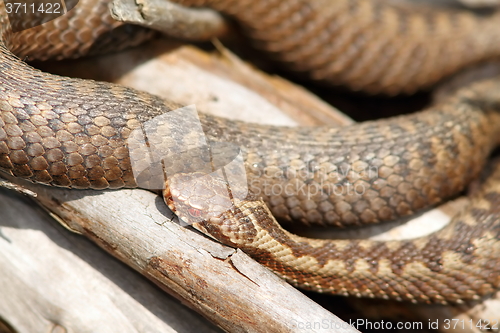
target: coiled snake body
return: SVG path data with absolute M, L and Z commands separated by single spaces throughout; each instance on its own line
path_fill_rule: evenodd
M 429 236 L 413 240 L 393 242 L 312 240 L 292 235 L 279 226 L 271 213 L 283 220 L 300 220 L 318 224 L 357 225 L 406 216 L 455 195 L 479 174 L 490 152 L 500 140 L 500 80 L 491 80 L 463 89 L 445 103 L 417 114 L 338 128 L 280 128 L 250 124 L 201 115 L 203 129 L 209 141 L 231 142 L 239 146 L 245 159 L 249 188 L 254 191 L 243 199 L 231 198 L 234 208 L 204 222 L 196 222 L 195 227 L 230 245 L 238 246 L 294 284 L 323 292 L 424 302 L 461 302 L 492 293 L 500 284 L 500 243 L 497 230 L 500 217 L 500 170 L 494 173 L 466 211 L 454 218 L 449 226 Z M 173 103 L 139 91 L 111 84 L 56 76 L 35 70 L 13 55 L 47 58 L 61 53 L 71 56 L 88 53 L 94 41 L 110 30 L 125 28 L 109 19 L 106 2 L 83 1 L 69 13 L 40 27 L 12 35 L 3 7 L 0 22 L 0 170 L 16 176 L 52 186 L 100 189 L 137 186 L 132 170 L 127 140 L 133 130 L 145 122 L 179 106 Z M 261 46 L 283 61 L 292 63 L 295 69 L 307 71 L 314 77 L 372 92 L 410 92 L 433 83 L 460 67 L 500 54 L 500 21 L 498 15 L 479 19 L 464 13 L 446 13 L 424 16 L 366 1 L 340 1 L 332 2 L 286 1 L 251 2 L 229 0 L 213 4 L 216 8 L 237 17 Z M 172 196 L 192 206 L 201 192 L 186 188 L 184 193 L 166 192 L 167 202 L 172 202 Z M 139 28 L 127 42 L 133 45 L 149 35 Z M 84 25 L 82 17 L 88 22 L 104 21 L 100 29 L 90 29 Z M 277 187 L 295 190 L 298 194 L 266 191 Z M 49 31 L 63 27 L 68 30 L 58 39 Z M 184 122 L 174 132 L 196 127 Z M 184 160 L 171 162 L 182 169 Z M 326 52 L 316 52 L 326 43 Z M 165 135 L 166 146 L 172 138 Z

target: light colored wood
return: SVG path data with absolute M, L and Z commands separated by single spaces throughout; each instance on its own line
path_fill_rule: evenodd
M 67 191 L 27 185 L 31 190 L 38 191 L 38 199 L 69 221 L 70 225 L 183 301 L 229 331 L 295 331 L 310 324 L 328 331 L 339 321 L 330 314 L 256 264 L 241 252 L 228 249 L 168 221 L 169 216 L 160 199 L 147 192 L 136 190 L 101 192 Z M 71 244 L 78 244 L 75 237 L 59 230 L 42 232 L 42 238 L 32 238 L 31 231 L 41 229 L 38 225 L 49 223 L 40 211 L 31 212 L 28 207 L 12 204 L 9 197 L 0 211 L 0 231 L 31 251 L 11 250 L 8 260 L 0 261 L 0 275 L 0 287 L 4 287 L 9 303 L 0 301 L 0 316 L 18 324 L 27 318 L 36 318 L 32 326 L 21 326 L 19 332 L 37 332 L 34 327 L 46 329 L 57 323 L 68 330 L 80 331 L 81 323 L 72 311 L 85 318 L 88 313 L 95 316 L 83 320 L 92 327 L 111 327 L 115 319 L 110 313 L 130 321 L 130 331 L 144 331 L 143 323 L 134 317 L 142 315 L 143 307 L 151 312 L 143 312 L 149 326 L 158 323 L 159 331 L 209 331 L 214 329 L 191 312 L 177 313 L 169 307 L 180 308 L 175 301 L 163 302 L 164 295 L 144 282 L 145 287 L 131 277 L 137 274 L 125 269 L 116 274 L 125 281 L 133 280 L 131 289 L 124 288 L 123 280 L 112 280 L 109 291 L 100 286 L 101 276 L 110 274 L 95 270 L 93 276 L 75 264 L 78 260 L 89 263 L 85 257 L 64 262 L 58 239 L 71 239 Z M 92 76 L 97 79 L 113 81 L 170 98 L 185 104 L 195 103 L 198 109 L 229 117 L 285 125 L 347 124 L 352 122 L 303 89 L 279 78 L 266 76 L 243 63 L 219 45 L 220 55 L 208 55 L 194 48 L 171 42 L 168 46 L 155 41 L 148 47 L 94 59 L 91 66 L 57 65 L 56 70 L 73 72 L 74 76 Z M 388 306 L 382 301 L 371 307 L 362 302 L 360 313 L 383 316 L 412 313 L 414 320 L 438 319 L 440 323 L 456 318 L 476 321 L 481 318 L 495 318 L 500 312 L 497 299 L 490 299 L 473 307 L 438 307 L 403 305 Z M 42 223 L 12 228 L 4 225 L 20 212 L 41 216 Z M 445 224 L 456 209 L 432 210 L 423 220 L 432 224 L 439 220 Z M 46 233 L 58 235 L 54 247 L 44 244 L 52 255 L 45 255 L 36 244 L 43 244 Z M 89 266 L 122 266 L 108 258 L 99 260 Z M 44 300 L 53 294 L 62 294 L 61 301 L 54 306 Z M 104 294 L 116 297 L 102 307 L 93 305 L 101 301 Z M 196 323 L 196 329 L 171 322 L 172 318 L 181 318 L 181 322 Z M 134 286 L 139 289 L 145 303 L 134 304 L 128 298 L 138 299 Z M 410 228 L 409 234 L 426 229 L 425 225 Z M 85 253 L 89 245 L 85 242 L 75 247 Z M 165 317 L 158 313 L 159 308 L 174 315 Z M 21 264 L 31 267 L 31 271 L 17 270 Z M 47 275 L 43 281 L 56 282 L 40 284 L 37 277 Z M 56 288 L 33 292 L 44 285 Z M 48 308 L 46 316 L 40 316 L 40 308 Z M 131 314 L 122 311 L 120 304 L 126 305 Z M 58 267 L 63 267 L 65 271 L 55 277 Z M 28 233 L 14 236 L 13 230 Z M 21 244 L 19 239 L 27 239 L 28 245 Z M 89 74 L 86 68 L 94 68 L 96 72 Z M 319 117 L 310 110 L 321 110 Z M 44 256 L 49 262 L 37 261 Z M 0 245 L 5 240 L 0 232 Z M 2 213 L 13 210 L 7 217 Z M 120 217 L 128 213 L 126 221 Z M 298 308 L 302 317 L 296 317 Z M 473 329 L 460 332 L 478 332 Z M 160 301 L 153 300 L 159 294 Z M 118 294 L 121 288 L 126 293 Z
M 177 300 L 162 292 L 143 277 L 110 256 L 84 237 L 71 233 L 64 229 L 30 199 L 0 188 L 0 316 L 19 332 L 37 333 L 45 332 L 219 332 L 216 328 L 198 314 L 188 309 Z
M 189 229 L 172 222 L 172 214 L 155 194 L 142 190 L 100 191 L 81 191 L 50 188 L 9 179 L 36 193 L 36 200 L 67 223 L 67 227 L 86 236 L 108 252 L 153 281 L 159 286 L 229 332 L 289 332 L 299 323 L 330 322 L 337 323 L 344 333 L 356 331 L 313 302 L 265 268 L 255 262 L 242 252 L 219 244 Z M 41 245 L 38 241 L 25 249 L 27 253 L 37 253 Z M 61 275 L 61 281 L 68 281 L 67 272 L 58 270 L 51 265 L 53 274 Z M 102 305 L 102 293 L 87 297 Z M 66 289 L 66 295 L 79 301 L 79 296 Z M 80 309 L 81 302 L 69 303 Z M 26 270 L 34 269 L 29 265 L 21 265 Z M 51 282 L 61 285 L 57 280 Z M 54 258 L 60 257 L 56 252 Z M 52 291 L 57 294 L 57 289 Z
M 354 123 L 351 119 L 303 88 L 279 77 L 268 75 L 243 62 L 218 43 L 219 52 L 207 53 L 191 46 L 167 39 L 153 41 L 142 47 L 89 59 L 81 59 L 74 61 L 57 62 L 46 64 L 44 68 L 56 74 L 113 82 L 144 91 L 187 105 L 195 104 L 198 110 L 219 116 L 235 119 L 282 126 L 308 126 L 325 125 L 338 126 Z
M 289 332 L 312 326 L 316 332 L 328 332 L 333 328 L 340 332 L 355 332 L 355 330 L 239 251 L 221 245 L 192 230 L 181 227 L 171 221 L 172 216 L 158 195 L 142 190 L 98 191 L 63 190 L 10 179 L 17 185 L 3 184 L 13 189 L 21 190 L 49 209 L 57 220 L 66 224 L 69 229 L 79 232 L 180 300 L 228 332 Z M 23 236 L 33 228 L 27 225 L 18 230 L 17 239 L 26 239 L 30 245 L 22 252 L 11 249 L 10 260 L 0 261 L 0 271 L 15 272 L 4 280 L 11 281 L 5 288 L 9 306 L 0 316 L 5 318 L 20 332 L 35 332 L 51 329 L 55 323 L 68 331 L 99 331 L 106 332 L 106 327 L 112 327 L 115 319 L 108 312 L 127 318 L 119 330 L 127 333 L 127 320 L 135 322 L 135 317 L 143 316 L 145 321 L 129 327 L 129 331 L 153 331 L 206 332 L 211 328 L 176 327 L 167 317 L 148 322 L 149 317 L 158 316 L 154 308 L 170 308 L 150 299 L 161 290 L 148 289 L 140 292 L 150 313 L 144 316 L 121 298 L 115 290 L 104 291 L 100 285 L 102 273 L 97 269 L 93 275 L 82 270 L 77 263 L 86 259 L 65 260 L 59 241 L 44 246 L 45 233 L 37 233 L 41 238 Z M 202 53 L 192 48 L 179 48 L 174 52 L 146 62 L 140 57 L 134 58 L 134 53 L 105 56 L 97 60 L 104 67 L 129 69 L 134 66 L 125 59 L 133 59 L 142 64 L 115 81 L 126 80 L 129 84 L 133 72 L 153 69 L 159 80 L 148 80 L 162 86 L 162 75 L 157 69 L 164 66 L 170 74 L 176 65 L 187 70 L 184 75 L 178 73 L 177 84 L 185 86 L 187 92 L 193 86 L 200 85 L 215 89 L 213 94 L 221 94 L 220 108 L 230 111 L 242 109 L 241 104 L 266 105 L 256 111 L 249 107 L 245 115 L 254 121 L 257 112 L 280 111 L 277 106 L 241 85 L 220 78 L 220 84 L 200 84 L 200 77 L 214 78 L 208 67 L 204 69 L 188 59 L 203 58 Z M 290 96 L 285 103 L 314 109 L 316 104 L 327 110 L 326 104 L 313 97 L 309 98 L 304 90 L 299 102 Z M 88 320 L 76 318 L 73 311 L 79 310 L 92 317 Z M 194 316 L 195 320 L 183 315 L 178 315 L 181 321 L 207 323 Z M 55 237 L 63 239 L 76 237 L 58 229 Z M 38 211 L 32 217 L 42 220 L 37 224 L 49 223 L 42 212 Z M 231 99 L 223 96 L 231 96 L 234 88 L 246 98 Z M 19 324 L 32 315 L 35 324 L 30 326 Z M 292 84 L 280 83 L 282 91 L 274 95 L 281 96 Z M 31 312 L 23 311 L 23 300 L 30 300 Z M 22 284 L 16 283 L 24 274 L 33 277 Z M 118 276 L 127 281 L 131 272 L 121 271 Z M 234 62 L 220 61 L 219 67 L 231 67 Z M 157 55 L 159 45 L 155 43 L 149 56 Z M 24 209 L 6 201 L 6 205 L 14 207 L 14 213 Z M 104 260 L 89 265 L 99 267 L 108 265 Z M 102 302 L 106 295 L 115 295 L 112 302 Z M 295 123 L 290 117 L 282 115 L 283 122 Z M 260 73 L 254 76 L 264 83 L 265 75 Z M 42 249 L 37 246 L 47 247 L 48 254 L 40 256 Z M 130 314 L 118 311 L 125 305 Z M 11 228 L 3 232 L 14 238 Z M 147 57 L 145 48 L 141 48 L 141 57 Z M 275 103 L 282 103 L 282 98 L 274 97 Z M 59 296 L 58 302 L 52 301 L 53 295 Z M 43 292 L 36 291 L 43 286 L 48 287 Z M 251 82 L 249 74 L 241 75 Z M 21 265 L 20 271 L 16 271 L 16 263 Z M 37 276 L 45 276 L 42 284 Z M 270 83 L 266 89 L 276 89 Z M 182 78 L 191 82 L 181 84 Z M 128 290 L 124 290 L 123 297 L 127 297 Z M 278 122 L 277 117 L 272 117 L 272 121 Z M 50 262 L 39 261 L 42 257 Z M 45 314 L 38 318 L 40 311 Z
M 221 35 L 227 32 L 228 26 L 222 15 L 215 11 L 205 8 L 197 9 L 193 9 L 178 5 L 166 0 L 139 0 L 135 1 L 123 0 L 114 0 L 111 7 L 111 15 L 117 21 L 139 25 L 166 33 L 171 36 L 183 39 L 199 41 L 202 40 L 208 40 Z

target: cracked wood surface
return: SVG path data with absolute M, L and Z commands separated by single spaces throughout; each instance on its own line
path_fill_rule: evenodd
M 8 187 L 23 191 L 52 212 L 53 217 L 66 224 L 67 228 L 82 234 L 125 263 L 224 330 L 231 332 L 288 332 L 297 330 L 298 325 L 326 322 L 339 325 L 341 332 L 356 332 L 354 329 L 255 262 L 242 252 L 219 244 L 198 233 L 171 222 L 172 215 L 161 199 L 153 193 L 142 190 L 96 191 L 79 191 L 45 187 L 12 180 Z M 124 321 L 122 332 L 167 331 L 190 332 L 199 331 L 208 332 L 217 330 L 191 312 L 162 316 L 163 311 L 169 313 L 172 306 L 180 306 L 174 300 L 164 301 L 160 290 L 146 290 L 142 295 L 146 304 L 129 304 L 126 299 L 134 296 L 134 284 L 139 289 L 146 282 L 133 281 L 131 291 L 122 286 L 133 272 L 116 273 L 118 279 L 113 281 L 124 293 L 119 293 L 116 286 L 105 292 L 100 286 L 102 271 L 96 270 L 95 277 L 84 273 L 75 260 L 66 260 L 58 251 L 59 243 L 53 244 L 56 255 L 48 259 L 39 239 L 24 236 L 31 230 L 40 228 L 26 224 L 14 225 L 21 219 L 23 208 L 9 203 L 16 198 L 8 198 L 2 207 L 11 207 L 9 216 L 6 209 L 0 209 L 0 230 L 7 238 L 0 238 L 1 253 L 13 253 L 0 258 L 0 269 L 13 273 L 5 279 L 0 279 L 0 293 L 7 295 L 5 304 L 27 304 L 19 299 L 29 300 L 32 311 L 0 306 L 0 317 L 5 317 L 20 332 L 44 332 L 59 326 L 67 331 L 115 332 L 111 328 L 116 319 Z M 282 80 L 269 79 L 233 62 L 216 61 L 195 50 L 179 48 L 171 54 L 162 56 L 160 63 L 153 61 L 158 67 L 171 66 L 180 71 L 179 77 L 192 80 L 183 82 L 187 87 L 207 81 L 202 86 L 210 88 L 208 77 L 215 77 L 207 68 L 216 68 L 235 77 L 239 76 L 241 81 L 253 82 L 254 89 L 268 90 L 268 99 L 235 83 L 221 83 L 215 86 L 219 91 L 205 92 L 205 96 L 217 96 L 214 109 L 243 110 L 236 105 L 226 106 L 237 101 L 248 103 L 251 95 L 266 113 L 273 112 L 277 105 L 300 112 L 300 108 L 325 110 L 325 115 L 332 110 L 318 99 Z M 111 67 L 110 63 L 123 63 L 123 55 L 105 56 L 103 67 Z M 58 227 L 58 238 L 72 238 L 71 244 L 77 244 L 78 236 L 69 235 Z M 143 56 L 135 58 L 143 67 L 159 69 Z M 125 70 L 118 77 L 132 81 L 133 74 Z M 29 242 L 31 251 L 16 250 L 25 246 L 21 239 Z M 113 302 L 98 304 L 106 294 Z M 282 116 L 282 122 L 294 123 L 291 117 Z M 45 215 L 38 210 L 37 217 L 47 223 Z M 105 259 L 97 259 L 97 266 L 106 266 Z M 246 114 L 255 120 L 255 113 L 251 108 Z M 54 283 L 40 283 L 39 276 Z M 71 276 L 83 278 L 71 284 Z M 61 299 L 53 300 L 51 294 L 62 295 Z M 225 84 L 226 94 L 217 95 Z M 16 262 L 24 263 L 21 270 L 17 270 Z M 291 90 L 296 92 L 290 97 L 283 93 Z M 238 94 L 227 95 L 234 87 Z M 164 88 L 159 77 L 156 86 Z M 48 287 L 33 294 L 33 289 Z M 330 331 L 330 326 L 315 331 Z M 86 245 L 76 245 L 81 252 Z M 28 328 L 20 322 L 33 323 Z M 32 271 L 27 277 L 24 268 Z M 201 63 L 210 64 L 204 70 Z M 310 117 L 311 124 L 319 122 Z M 269 89 L 275 89 L 275 94 L 269 93 Z M 75 314 L 81 312 L 81 321 Z M 24 279 L 26 284 L 15 283 Z M 164 309 L 160 314 L 154 309 Z M 168 74 L 176 70 L 169 68 Z M 45 238 L 43 231 L 39 236 Z M 245 98 L 234 98 L 239 95 Z
M 108 252 L 145 276 L 159 286 L 227 331 L 234 332 L 260 331 L 287 332 L 293 330 L 296 322 L 319 322 L 326 320 L 334 322 L 338 319 L 248 257 L 243 252 L 218 244 L 199 234 L 178 225 L 170 219 L 172 215 L 155 194 L 141 190 L 105 191 L 101 192 L 52 189 L 31 184 L 21 184 L 38 195 L 36 200 L 66 222 L 68 228 L 86 236 Z M 347 326 L 344 332 L 355 332 Z
M 164 229 L 169 233 L 176 232 L 178 227 L 166 222 L 169 216 L 160 214 L 161 220 L 151 218 L 149 209 L 157 210 L 164 204 L 158 199 L 149 198 L 150 193 L 137 190 L 131 191 L 109 192 L 114 194 L 106 200 L 108 193 L 94 193 L 88 197 L 89 202 L 84 204 L 83 198 L 70 199 L 68 191 L 60 191 L 61 201 L 64 205 L 63 213 L 80 218 L 85 218 L 90 212 L 97 217 L 83 224 L 91 227 L 88 231 L 91 238 L 95 237 L 97 242 L 101 242 L 103 246 L 116 255 L 126 257 L 129 262 L 137 267 L 144 274 L 157 281 L 164 279 L 169 280 L 166 275 L 171 276 L 170 281 L 173 290 L 187 297 L 191 297 L 187 300 L 183 299 L 184 303 L 194 302 L 201 304 L 202 309 L 199 310 L 215 322 L 221 321 L 220 325 L 227 330 L 237 331 L 234 325 L 241 325 L 237 327 L 243 331 L 254 329 L 253 324 L 258 323 L 259 328 L 263 331 L 292 331 L 294 327 L 287 326 L 287 314 L 296 320 L 291 323 L 299 323 L 290 311 L 284 308 L 285 316 L 278 318 L 277 314 L 282 305 L 266 298 L 266 302 L 271 302 L 264 306 L 260 304 L 256 311 L 252 312 L 240 311 L 236 307 L 237 303 L 227 303 L 230 309 L 213 305 L 208 307 L 203 302 L 199 303 L 198 297 L 193 297 L 191 288 L 207 288 L 206 280 L 193 277 L 188 271 L 202 266 L 192 264 L 187 267 L 181 265 L 165 266 L 165 260 L 159 252 L 147 252 L 157 248 L 155 243 L 179 242 L 183 244 L 189 244 L 193 239 L 154 237 L 154 241 L 137 241 L 127 234 L 116 233 L 114 237 L 119 246 L 102 240 L 99 234 L 92 235 L 92 228 L 97 228 L 92 223 L 100 220 L 104 214 L 101 210 L 106 203 L 110 209 L 107 222 L 115 225 L 120 223 L 115 217 L 123 211 L 131 210 L 137 220 L 135 226 L 130 229 L 130 234 L 142 230 L 149 229 L 141 225 L 155 224 L 154 230 Z M 48 323 L 55 327 L 60 326 L 72 331 L 73 326 L 68 324 L 82 324 L 82 321 L 68 322 L 68 320 L 90 313 L 99 314 L 91 318 L 95 321 L 88 320 L 86 324 L 94 324 L 93 331 L 99 331 L 104 332 L 112 326 L 113 318 L 110 314 L 116 314 L 118 319 L 122 321 L 125 317 L 132 323 L 127 331 L 144 331 L 144 322 L 140 320 L 143 315 L 142 311 L 144 307 L 152 312 L 153 316 L 144 314 L 143 319 L 155 318 L 154 323 L 160 326 L 155 327 L 160 331 L 173 331 L 184 332 L 199 331 L 208 332 L 215 329 L 200 319 L 195 315 L 176 312 L 176 309 L 181 307 L 175 301 L 165 302 L 161 293 L 155 288 L 149 289 L 141 284 L 149 285 L 143 280 L 135 280 L 130 276 L 134 276 L 133 272 L 122 271 L 118 270 L 115 272 L 118 288 L 111 288 L 108 293 L 116 297 L 110 297 L 112 301 L 99 308 L 95 306 L 102 300 L 99 296 L 102 291 L 95 288 L 95 276 L 82 275 L 82 280 L 92 281 L 89 285 L 78 284 L 74 286 L 67 285 L 67 289 L 61 290 L 61 283 L 68 283 L 69 278 L 59 278 L 63 275 L 54 275 L 53 267 L 64 267 L 64 275 L 75 269 L 72 274 L 73 277 L 80 275 L 81 269 L 76 266 L 75 260 L 67 262 L 61 261 L 61 256 L 58 252 L 56 257 L 46 258 L 52 266 L 47 264 L 49 278 L 54 278 L 56 289 L 46 292 L 61 293 L 68 296 L 59 304 L 53 308 L 53 313 L 45 314 L 47 318 L 40 318 L 39 312 L 33 317 L 39 320 L 35 323 Z M 146 88 L 147 81 L 156 81 L 161 82 L 156 87 L 154 93 L 163 94 L 169 91 L 178 94 L 180 90 L 178 86 L 185 86 L 186 98 L 190 98 L 194 95 L 205 97 L 205 101 L 200 100 L 195 103 L 199 104 L 204 103 L 203 111 L 210 107 L 216 110 L 221 110 L 220 100 L 231 99 L 231 94 L 220 93 L 221 85 L 223 89 L 231 89 L 235 87 L 224 86 L 225 83 L 218 83 L 215 91 L 193 91 L 194 88 L 210 86 L 214 76 L 213 71 L 218 72 L 217 75 L 226 76 L 233 73 L 233 66 L 241 66 L 234 63 L 233 59 L 225 59 L 226 64 L 222 65 L 213 59 L 202 57 L 198 54 L 180 49 L 177 58 L 161 55 L 162 63 L 148 61 L 150 56 L 134 51 L 130 54 L 140 63 L 140 67 L 149 68 L 149 72 L 158 72 L 168 66 L 172 66 L 165 70 L 170 74 L 163 82 L 153 76 L 145 78 L 137 88 L 142 89 Z M 9 245 L 14 240 L 15 245 L 25 246 L 20 239 L 24 239 L 33 249 L 30 253 L 24 252 L 17 252 L 17 249 L 5 256 L 8 260 L 0 261 L 0 271 L 10 271 L 14 268 L 24 263 L 30 267 L 33 279 L 29 281 L 22 275 L 18 276 L 5 274 L 0 274 L 0 287 L 7 288 L 0 291 L 1 295 L 6 295 L 21 298 L 20 303 L 27 302 L 23 296 L 31 293 L 33 289 L 26 284 L 20 284 L 19 281 L 25 280 L 36 286 L 40 285 L 39 279 L 43 271 L 37 269 L 45 265 L 42 261 L 37 265 L 33 264 L 43 257 L 40 247 L 33 245 L 38 244 L 39 239 L 26 237 L 24 233 L 33 229 L 38 231 L 38 227 L 28 225 L 12 226 L 12 221 L 20 221 L 21 213 L 17 217 L 15 212 L 29 211 L 28 207 L 19 206 L 12 203 L 10 194 L 6 200 L 4 195 L 0 200 L 3 205 L 0 209 L 0 243 Z M 318 118 L 309 115 L 306 120 L 299 118 L 298 123 L 311 125 L 323 121 L 328 121 L 328 108 L 324 104 L 317 100 L 308 105 L 306 101 L 315 99 L 301 89 L 289 85 L 283 80 L 276 78 L 262 77 L 258 78 L 250 75 L 260 75 L 247 68 L 239 69 L 239 77 L 235 80 L 251 86 L 260 95 L 265 99 L 253 97 L 253 101 L 258 104 L 267 117 L 275 108 L 288 109 L 289 113 L 296 115 L 302 111 L 317 108 L 323 110 L 323 115 Z M 483 304 L 478 304 L 473 309 L 461 308 L 440 307 L 436 308 L 424 307 L 402 307 L 399 303 L 395 306 L 380 306 L 380 304 L 369 306 L 360 302 L 363 313 L 368 314 L 378 312 L 378 314 L 385 317 L 389 314 L 413 312 L 415 316 L 422 318 L 430 318 L 449 319 L 456 318 L 465 320 L 482 318 L 498 315 L 498 301 L 493 299 Z M 261 286 L 255 282 L 258 277 L 265 279 L 264 275 L 253 276 L 256 272 L 251 260 L 243 254 L 232 250 L 228 252 L 221 247 L 217 250 L 213 246 L 210 251 L 204 250 L 196 250 L 198 257 L 205 261 L 220 265 L 226 270 L 233 273 L 247 285 L 256 287 Z M 119 81 L 124 84 L 133 84 L 143 74 L 136 71 L 130 71 L 126 62 L 127 55 L 104 57 L 100 66 L 96 69 L 98 79 Z M 65 312 L 73 297 L 88 297 L 86 307 L 79 304 L 72 316 Z M 89 246 L 84 239 L 82 245 L 75 240 L 81 237 L 66 234 L 58 230 L 58 238 L 65 239 L 71 239 L 71 243 L 81 250 Z M 142 298 L 134 294 L 134 290 L 139 290 L 145 303 L 134 305 L 128 302 L 125 298 Z M 102 77 L 105 68 L 121 68 L 122 72 L 117 74 L 112 74 L 110 78 Z M 122 308 L 126 306 L 129 312 L 110 311 L 109 304 L 123 304 Z M 134 209 L 130 206 L 138 200 L 140 201 L 148 196 L 147 203 L 140 209 Z M 37 304 L 41 307 L 45 305 L 40 300 L 45 298 L 39 293 L 34 295 L 33 301 L 29 305 Z M 185 252 L 174 251 L 169 253 L 173 259 L 185 258 Z M 291 302 L 288 292 L 298 293 L 288 286 L 283 286 L 284 295 L 287 301 Z M 20 321 L 26 321 L 27 315 L 23 308 L 15 308 L 17 315 L 22 314 Z M 245 291 L 232 287 L 231 291 L 238 294 L 233 299 L 247 295 Z M 18 332 L 37 332 L 41 327 L 36 325 Z M 67 209 L 78 202 L 82 203 L 78 212 Z M 7 312 L 1 307 L 9 302 L 0 302 L 0 317 L 5 317 Z M 238 89 L 238 98 L 246 100 L 250 96 Z M 115 269 L 115 264 L 109 264 L 103 259 L 97 259 L 101 266 L 109 265 Z M 265 102 L 273 101 L 275 105 L 264 109 Z M 162 313 L 158 313 L 158 309 L 163 309 L 171 316 L 164 317 Z M 147 260 L 140 259 L 140 253 L 148 253 Z M 124 281 L 132 281 L 130 288 L 124 288 Z M 173 317 L 178 317 L 183 325 L 171 321 Z M 17 232 L 23 232 L 18 236 L 12 237 L 12 228 Z M 254 298 L 253 289 L 249 289 L 250 301 Z M 97 271 L 97 276 L 111 274 L 107 272 Z M 128 296 L 123 295 L 117 296 L 119 289 L 123 290 Z M 268 311 L 268 308 L 272 308 L 270 313 L 265 313 L 265 317 L 259 318 L 263 312 Z M 196 67 L 211 69 L 202 72 L 197 71 Z M 324 310 L 320 307 L 319 318 L 326 319 L 322 315 Z M 79 70 L 71 62 L 68 67 L 74 70 Z M 285 123 L 293 123 L 291 119 L 286 120 L 279 118 Z M 347 118 L 340 117 L 340 122 L 348 122 Z M 183 283 L 188 283 L 190 288 L 183 289 Z M 134 198 L 137 194 L 140 198 L 131 201 L 126 198 Z M 38 211 L 34 214 L 32 211 L 29 215 L 35 214 L 43 216 L 42 212 Z M 187 323 L 192 323 L 199 326 L 182 326 Z M 167 82 L 175 82 L 174 86 L 167 86 Z M 300 103 L 294 100 L 290 96 L 301 99 Z M 311 305 L 313 309 L 319 306 L 313 305 L 308 301 L 305 303 Z M 234 110 L 235 106 L 229 106 L 227 110 Z M 317 316 L 308 318 L 307 320 L 316 320 Z M 251 119 L 255 120 L 256 114 L 251 114 Z M 21 290 L 20 294 L 15 292 L 16 287 Z M 278 115 L 266 118 L 278 119 Z M 117 207 L 117 201 L 125 203 Z M 2 248 L 0 254 L 8 253 Z M 190 61 L 199 62 L 194 66 Z M 47 193 L 47 198 L 51 198 L 52 194 Z M 304 305 L 296 304 L 297 309 Z M 148 235 L 139 234 L 147 239 Z M 296 300 L 302 301 L 303 295 Z M 64 65 L 58 65 L 58 69 L 64 67 Z M 186 245 L 193 253 L 194 249 Z M 219 312 L 228 312 L 220 316 Z M 192 81 L 183 80 L 190 77 Z M 121 243 L 128 244 L 122 248 Z M 285 94 L 292 89 L 293 93 Z M 176 75 L 172 80 L 172 72 Z M 154 299 L 160 297 L 160 302 Z M 478 330 L 468 330 L 473 333 Z M 3 293 L 6 289 L 10 293 Z M 152 53 L 158 54 L 158 50 Z M 12 212 L 8 216 L 7 211 Z M 45 321 L 51 317 L 51 321 Z M 274 324 L 275 321 L 282 324 Z M 44 216 L 39 218 L 45 220 Z M 160 220 L 166 223 L 161 224 Z M 90 261 L 84 258 L 83 261 Z M 258 306 L 252 303 L 253 307 Z M 211 295 L 216 297 L 221 295 Z M 179 48 L 176 46 L 171 49 Z
M 0 277 L 0 316 L 19 332 L 191 332 L 195 331 L 215 333 L 221 331 L 192 311 L 183 306 L 175 299 L 160 291 L 140 275 L 107 254 L 86 238 L 69 232 L 56 223 L 48 214 L 29 199 L 0 188 L 0 265 L 2 273 Z M 68 210 L 72 203 L 67 203 Z

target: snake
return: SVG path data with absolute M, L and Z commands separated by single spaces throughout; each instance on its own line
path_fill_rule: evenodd
M 231 143 L 243 158 L 247 194 L 232 192 L 219 177 L 205 177 L 197 172 L 212 161 L 192 153 L 186 158 L 170 158 L 162 161 L 175 174 L 165 182 L 164 200 L 183 219 L 196 219 L 192 226 L 227 245 L 238 247 L 294 285 L 319 292 L 425 303 L 462 303 L 492 294 L 500 285 L 500 242 L 499 237 L 500 171 L 494 171 L 464 211 L 453 218 L 448 226 L 428 236 L 403 241 L 339 240 L 309 239 L 289 233 L 277 222 L 298 221 L 318 225 L 357 226 L 410 216 L 456 195 L 481 174 L 490 153 L 500 142 L 500 79 L 492 79 L 462 88 L 447 100 L 418 113 L 339 127 L 279 127 L 241 122 L 199 113 L 199 117 L 167 125 L 157 144 L 165 155 L 177 153 L 171 147 L 189 147 L 200 125 L 208 144 Z M 116 84 L 58 76 L 40 71 L 21 60 L 72 57 L 93 53 L 109 43 L 125 47 L 136 45 L 153 36 L 149 30 L 112 21 L 106 0 L 83 0 L 65 15 L 39 26 L 13 33 L 4 4 L 0 4 L 0 168 L 1 172 L 47 186 L 97 190 L 141 187 L 132 165 L 135 159 L 147 164 L 147 154 L 135 144 L 143 124 L 183 108 L 180 104 Z M 277 1 L 216 0 L 196 3 L 180 2 L 189 5 L 207 5 L 236 19 L 259 47 L 294 71 L 307 73 L 311 78 L 371 93 L 408 93 L 428 87 L 461 67 L 500 55 L 500 16 L 478 17 L 464 11 L 420 12 L 368 0 L 308 1 L 297 0 Z M 206 217 L 202 210 L 208 210 L 228 200 L 231 208 Z M 172 183 L 194 185 L 172 187 Z M 183 173 L 187 168 L 196 172 Z

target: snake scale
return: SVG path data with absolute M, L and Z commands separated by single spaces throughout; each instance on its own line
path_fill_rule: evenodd
M 201 123 L 208 141 L 231 142 L 239 146 L 244 157 L 249 188 L 254 191 L 242 200 L 233 199 L 234 207 L 220 215 L 195 224 L 197 228 L 227 244 L 239 247 L 295 285 L 321 292 L 432 303 L 458 303 L 491 294 L 500 284 L 500 171 L 493 172 L 467 210 L 456 216 L 447 227 L 426 237 L 403 241 L 379 242 L 364 240 L 321 240 L 301 238 L 282 229 L 274 218 L 327 225 L 361 225 L 407 216 L 455 195 L 480 173 L 490 152 L 500 142 L 500 80 L 490 80 L 462 89 L 446 102 L 416 114 L 337 128 L 279 128 L 233 121 L 200 114 Z M 4 6 L 0 5 L 0 170 L 42 184 L 79 189 L 113 189 L 138 186 L 132 172 L 127 137 L 141 124 L 180 106 L 149 94 L 113 84 L 56 76 L 36 70 L 15 56 L 43 59 L 84 55 L 92 52 L 96 41 L 124 42 L 123 46 L 135 45 L 151 35 L 147 30 L 126 26 L 110 19 L 107 1 L 84 0 L 66 15 L 41 26 L 13 34 L 10 29 Z M 367 0 L 310 1 L 300 0 L 277 1 L 213 0 L 208 5 L 237 19 L 257 45 L 294 70 L 306 72 L 313 78 L 373 93 L 411 92 L 428 86 L 461 67 L 500 55 L 500 20 L 498 14 L 480 18 L 465 12 L 428 12 L 424 14 Z M 191 199 L 204 193 L 190 193 L 187 187 L 184 194 L 165 190 L 166 202 L 186 197 L 185 205 L 193 205 Z M 117 30 L 129 32 L 124 40 L 112 34 Z M 193 128 L 183 122 L 178 129 Z M 273 193 L 275 187 L 288 190 Z

